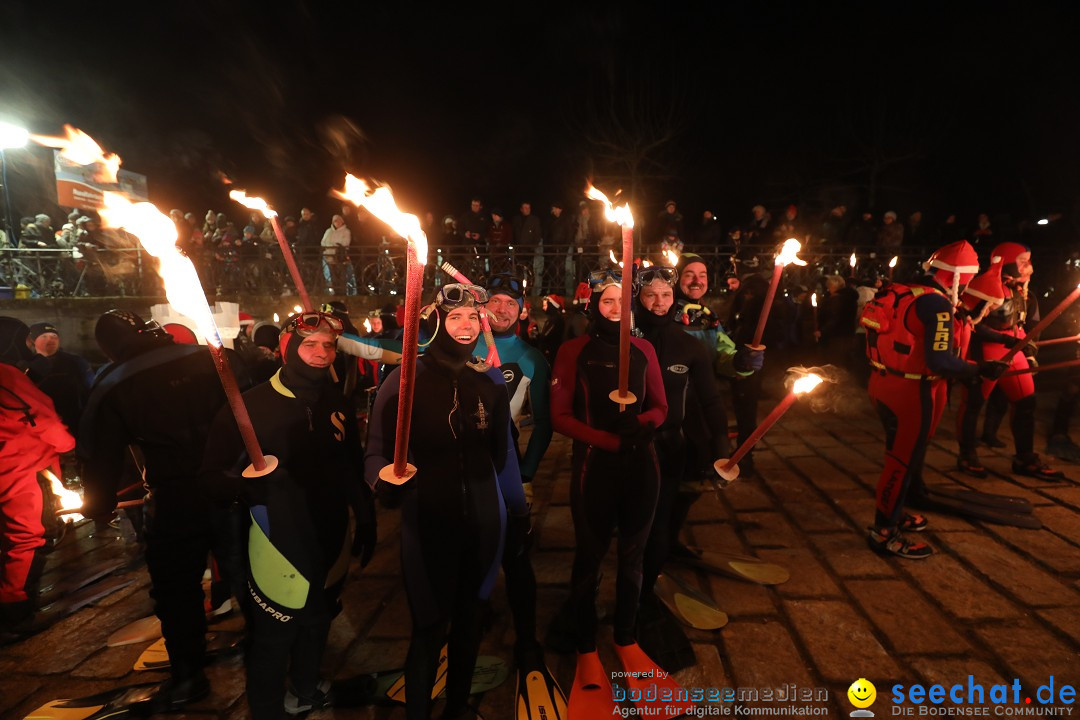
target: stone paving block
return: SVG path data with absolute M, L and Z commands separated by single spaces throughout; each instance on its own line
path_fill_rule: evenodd
M 823 534 L 810 536 L 811 543 L 818 551 L 818 557 L 823 559 L 837 575 L 847 578 L 884 577 L 896 577 L 897 573 L 892 564 L 869 550 L 863 532 L 848 532 L 841 534 Z
M 777 612 L 770 589 L 761 585 L 710 573 L 706 573 L 704 578 L 706 594 L 716 602 L 717 606 L 732 618 L 772 616 Z
M 787 469 L 785 461 L 776 453 L 770 450 L 755 450 L 754 455 L 754 461 L 756 469 L 760 472 L 768 470 L 783 470 Z
M 91 652 L 71 673 L 71 677 L 101 679 L 117 679 L 122 678 L 132 672 L 134 663 L 150 643 L 145 642 L 133 645 L 112 648 L 103 647 L 96 652 Z
M 739 554 L 751 554 L 748 549 L 739 538 L 734 526 L 730 523 L 695 524 L 684 531 L 688 544 L 710 550 Z
M 907 584 L 897 580 L 849 580 L 846 584 L 851 594 L 891 645 L 893 652 L 903 654 L 917 654 L 955 652 L 964 652 L 970 649 L 968 642 L 955 631 L 947 618 Z
M 1062 537 L 1074 545 L 1080 546 L 1080 525 L 1077 521 L 1077 512 L 1069 508 L 1057 504 L 1045 507 L 1040 507 L 1036 512 L 1043 523 L 1046 530 Z
M 352 645 L 343 659 L 341 665 L 333 672 L 332 677 L 338 679 L 349 678 L 362 673 L 367 673 L 392 669 L 404 666 L 409 643 L 408 638 L 388 640 L 377 640 L 371 639 Z
M 793 458 L 812 457 L 816 454 L 810 447 L 803 443 L 799 442 L 795 443 L 776 443 L 769 446 L 779 456 L 790 459 Z
M 779 512 L 746 512 L 736 514 L 736 521 L 747 540 L 753 547 L 805 547 L 805 542 L 785 518 Z
M 838 446 L 818 448 L 820 453 L 849 473 L 880 472 L 880 465 L 858 451 L 845 446 Z
M 694 523 L 714 522 L 731 519 L 732 513 L 729 507 L 725 502 L 729 488 L 719 494 L 711 489 L 707 492 L 700 493 L 690 508 L 687 518 L 687 522 Z
M 379 611 L 369 636 L 381 638 L 395 638 L 408 637 L 411 633 L 411 618 L 404 586 L 401 586 L 400 590 L 391 595 L 387 604 Z
M 847 519 L 849 525 L 859 529 L 861 534 L 874 521 L 876 505 L 873 497 L 863 494 L 856 497 L 841 497 L 834 500 L 835 507 L 838 513 Z
M 0 680 L 0 709 L 15 707 L 40 690 L 42 686 L 41 682 L 35 679 L 22 676 L 15 678 L 7 678 Z
M 757 482 L 735 482 L 722 491 L 724 499 L 737 511 L 743 511 L 772 509 L 775 504 L 774 500 L 766 493 Z
M 1071 638 L 1076 647 L 1080 647 L 1080 615 L 1075 608 L 1053 608 L 1038 611 L 1038 615 L 1051 625 L 1059 632 Z
M 718 649 L 715 644 L 707 643 L 693 643 L 697 664 L 674 674 L 675 679 L 685 688 L 722 688 L 731 686 Z
M 1080 487 L 1072 486 L 1063 487 L 1059 484 L 1047 488 L 1042 492 L 1056 500 L 1069 506 L 1074 509 L 1080 509 Z M 1019 481 L 1029 480 L 1027 478 L 1018 478 Z
M 1029 559 L 1005 547 L 991 537 L 974 533 L 951 533 L 940 538 L 939 542 L 946 543 L 954 552 L 973 565 L 993 582 L 1007 590 L 1023 603 L 1036 607 L 1068 606 L 1080 604 L 1080 595 L 1045 572 L 1035 567 Z
M 840 682 L 846 680 L 849 685 L 853 667 L 864 677 L 896 676 L 900 674 L 898 666 L 874 635 L 866 622 L 846 602 L 810 600 L 784 600 L 783 603 L 802 642 L 806 647 L 819 674 L 826 680 Z
M 553 485 L 550 496 L 550 503 L 549 507 L 564 506 L 569 505 L 570 501 L 570 480 L 568 474 L 558 476 Z
M 1007 619 L 1018 617 L 1021 611 L 1018 606 L 985 583 L 981 578 L 977 577 L 956 559 L 944 553 L 939 553 L 925 562 L 912 562 L 901 567 L 916 580 L 919 588 L 934 598 L 947 612 L 960 619 L 969 620 Z
M 791 516 L 795 525 L 805 532 L 837 532 L 851 529 L 848 521 L 837 513 L 833 506 L 822 502 L 787 502 L 783 504 L 784 510 Z
M 780 505 L 790 506 L 810 502 L 822 502 L 824 498 L 820 491 L 808 481 L 790 472 L 778 473 L 762 474 L 761 482 L 778 498 Z
M 205 670 L 211 686 L 211 693 L 207 698 L 186 708 L 184 715 L 204 712 L 208 712 L 216 716 L 220 710 L 234 706 L 247 710 L 247 703 L 245 698 L 246 684 L 242 655 L 237 654 L 226 658 L 222 658 L 208 666 Z
M 918 657 L 909 659 L 911 666 L 925 685 L 940 684 L 947 688 L 958 683 L 965 685 L 965 695 L 968 675 L 974 676 L 974 683 L 980 683 L 985 687 L 1006 682 L 999 672 L 984 662 L 967 658 Z M 905 684 L 912 683 L 910 679 Z
M 976 631 L 1006 665 L 1012 674 L 1020 679 L 1026 691 L 1033 692 L 1041 685 L 1048 682 L 1050 676 L 1054 676 L 1056 683 L 1080 684 L 1080 652 L 1075 644 L 1067 644 L 1031 621 L 977 628 Z
M 815 457 L 796 458 L 791 461 L 796 470 L 828 495 L 838 491 L 850 490 L 859 487 L 850 476 L 839 470 L 832 464 L 823 458 Z
M 573 549 L 575 545 L 573 522 L 569 506 L 556 506 L 548 508 L 544 516 L 539 529 L 538 543 L 540 548 L 545 550 L 558 549 Z
M 755 554 L 763 560 L 780 565 L 789 569 L 791 576 L 787 582 L 773 587 L 779 594 L 788 597 L 814 598 L 831 597 L 839 597 L 841 593 L 840 589 L 830 576 L 827 570 L 816 558 L 813 550 L 800 548 L 776 550 L 762 549 Z
M 810 665 L 792 641 L 790 634 L 783 624 L 774 620 L 761 621 L 737 621 L 728 624 L 723 631 L 726 656 L 734 677 L 734 684 L 739 687 L 754 688 L 777 687 L 790 683 L 806 686 L 812 685 L 814 676 Z
M 1059 573 L 1074 574 L 1080 572 L 1080 549 L 1049 532 L 1028 530 L 1003 526 L 993 526 L 987 528 L 989 532 L 1005 540 L 1008 544 L 1021 550 L 1041 565 Z M 1041 517 L 1041 510 L 1036 510 Z
M 394 536 L 384 540 L 380 540 L 367 566 L 360 571 L 358 564 L 353 563 L 350 568 L 350 574 L 349 585 L 358 582 L 363 582 L 367 579 L 374 577 L 400 577 L 401 561 L 400 536 Z
M 351 627 L 364 628 L 370 626 L 376 616 L 386 604 L 390 603 L 403 587 L 401 577 L 361 577 L 347 583 L 341 596 L 342 608 L 341 615 L 347 618 Z

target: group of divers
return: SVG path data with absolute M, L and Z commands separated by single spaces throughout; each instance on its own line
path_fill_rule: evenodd
M 240 429 L 228 405 L 210 353 L 127 311 L 111 310 L 97 321 L 95 337 L 111 363 L 98 375 L 78 431 L 85 516 L 107 519 L 114 512 L 131 444 L 142 450 L 147 490 L 146 561 L 169 660 L 170 679 L 137 695 L 124 688 L 80 712 L 47 717 L 98 717 L 178 710 L 207 696 L 206 601 L 201 581 L 210 555 L 218 571 L 212 606 L 234 596 L 244 610 L 247 702 L 253 719 L 280 718 L 330 706 L 373 702 L 383 689 L 377 673 L 343 685 L 320 677 L 321 662 L 353 556 L 366 567 L 376 548 L 376 503 L 401 511 L 401 569 L 413 629 L 403 668 L 405 717 L 429 719 L 440 697 L 443 719 L 479 717 L 470 701 L 490 599 L 502 567 L 513 622 L 517 696 L 513 709 L 519 719 L 609 717 L 620 708 L 610 678 L 616 673 L 639 712 L 674 717 L 694 711 L 696 698 L 670 676 L 696 661 L 683 629 L 688 602 L 672 602 L 663 570 L 674 561 L 725 572 L 715 554 L 684 545 L 679 536 L 696 494 L 679 491 L 712 473 L 712 460 L 731 456 L 728 418 L 717 380 L 729 381 L 741 441 L 754 430 L 765 348 L 747 340 L 758 319 L 751 306 L 734 332 L 727 333 L 707 306 L 708 270 L 702 258 L 685 252 L 676 266 L 635 267 L 626 284 L 619 267 L 590 273 L 586 331 L 563 341 L 561 297 L 548 296 L 538 339 L 523 332 L 525 289 L 516 277 L 496 274 L 485 286 L 444 284 L 420 314 L 421 353 L 414 369 L 407 453 L 398 452 L 401 332 L 361 335 L 340 303 L 294 314 L 284 322 L 266 379 L 242 393 L 259 448 L 277 461 L 270 474 L 253 473 Z M 923 484 L 921 467 L 951 380 L 962 388 L 964 404 L 959 414 L 962 465 L 978 474 L 971 416 L 999 383 L 1013 405 L 1018 473 L 1059 477 L 1033 454 L 1032 375 L 1001 376 L 1026 364 L 1023 352 L 1005 357 L 1029 320 L 1030 251 L 1012 242 L 995 249 L 989 269 L 981 274 L 975 249 L 963 241 L 940 248 L 928 259 L 926 275 L 907 285 L 885 281 L 862 314 L 871 369 L 869 394 L 886 427 L 887 447 L 868 544 L 879 553 L 919 560 L 934 550 L 913 538 L 929 521 L 908 506 L 951 511 L 992 508 L 994 496 L 946 497 Z M 533 483 L 554 431 L 573 439 L 569 492 L 575 542 L 569 592 L 541 644 L 537 629 L 537 584 L 531 561 Z M 598 649 L 597 590 L 613 535 L 616 539 L 615 601 L 608 615 L 619 672 L 604 667 Z M 566 694 L 545 664 L 545 650 L 577 654 L 573 685 Z M 632 293 L 634 332 L 627 352 L 619 346 L 624 292 Z M 683 600 L 710 602 L 684 587 Z M 386 470 L 406 456 L 408 472 Z M 611 399 L 622 380 L 629 397 Z

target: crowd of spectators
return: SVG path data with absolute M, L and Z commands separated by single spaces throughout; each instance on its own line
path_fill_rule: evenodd
M 980 250 L 1007 239 L 1033 244 L 1073 239 L 1074 233 L 1061 216 L 996 226 L 987 212 L 968 219 L 952 214 L 929 221 L 919 209 L 901 215 L 893 210 L 851 212 L 844 203 L 809 215 L 793 204 L 778 210 L 755 204 L 741 221 L 724 223 L 707 209 L 696 222 L 684 216 L 675 200 L 668 200 L 658 215 L 639 219 L 637 234 L 647 253 L 690 250 L 711 257 L 727 256 L 730 271 L 753 270 L 779 242 L 793 237 L 803 242 L 805 252 L 838 257 L 854 250 L 890 257 L 966 238 Z M 593 201 L 553 202 L 537 213 L 531 202 L 521 202 L 512 216 L 497 205 L 489 208 L 476 196 L 461 213 L 441 215 L 426 211 L 420 221 L 440 259 L 450 259 L 478 282 L 490 273 L 509 272 L 526 278 L 533 294 L 556 290 L 570 293 L 581 276 L 603 264 L 620 241 L 619 227 L 605 220 L 601 207 Z M 399 246 L 388 244 L 393 232 L 365 211 L 346 204 L 328 218 L 320 217 L 307 207 L 282 219 L 282 229 L 301 266 L 307 287 L 339 295 L 386 294 L 387 289 L 404 285 Z M 144 269 L 136 239 L 121 231 L 101 228 L 95 212 L 74 210 L 59 230 L 45 212 L 22 220 L 17 248 L 50 251 L 55 261 L 51 283 L 65 295 L 124 295 L 152 293 L 160 288 Z M 239 221 L 240 215 L 208 210 L 202 218 L 175 208 L 169 213 L 177 228 L 177 245 L 192 259 L 208 292 L 216 294 L 287 293 L 292 289 L 271 223 L 256 211 Z M 11 268 L 0 267 L 7 285 L 14 285 Z M 379 253 L 392 259 L 378 265 Z

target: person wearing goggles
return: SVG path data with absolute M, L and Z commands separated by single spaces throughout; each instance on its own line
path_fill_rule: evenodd
M 527 517 L 528 511 L 510 431 L 510 403 L 501 371 L 474 359 L 474 350 L 481 331 L 479 315 L 488 299 L 487 291 L 477 286 L 455 283 L 442 287 L 427 311 L 427 334 L 431 339 L 417 362 L 410 432 L 409 460 L 418 470 L 401 486 L 378 481 L 379 471 L 394 459 L 400 368 L 391 372 L 380 388 L 371 413 L 364 471 L 386 505 L 402 507 L 402 568 L 412 622 L 412 635 L 404 671 L 410 687 L 431 688 L 435 682 L 441 648 L 449 641 L 445 717 L 457 717 L 465 711 L 480 641 L 483 606 L 497 579 L 508 513 Z M 429 718 L 433 704 L 429 692 L 406 693 L 406 717 Z
M 693 653 L 679 622 L 669 613 L 653 592 L 653 587 L 697 495 L 688 496 L 678 493 L 683 480 L 695 481 L 701 477 L 701 465 L 730 454 L 727 432 L 727 417 L 714 372 L 714 364 L 705 345 L 676 322 L 679 309 L 675 301 L 676 268 L 668 266 L 653 266 L 640 272 L 637 288 L 635 319 L 644 339 L 654 347 L 658 357 L 669 407 L 667 417 L 657 431 L 654 443 L 660 469 L 660 487 L 655 516 L 644 555 L 641 606 L 639 614 L 639 641 L 645 651 L 669 673 L 685 668 Z M 724 339 L 733 354 L 734 347 L 725 335 Z
M 247 587 L 253 611 L 247 619 L 251 645 L 246 653 L 248 702 L 252 718 L 280 718 L 283 712 L 297 714 L 329 705 L 329 682 L 318 675 L 332 617 L 337 613 L 351 553 L 360 557 L 361 567 L 371 559 L 377 537 L 372 489 L 364 482 L 359 459 L 362 453 L 355 412 L 332 372 L 343 324 L 339 318 L 323 312 L 304 312 L 288 318 L 279 337 L 283 366 L 270 380 L 243 394 L 261 450 L 277 459 L 279 465 L 268 476 L 246 479 L 241 474 L 249 462 L 236 423 L 226 407 L 216 416 L 206 447 L 202 477 L 223 504 L 240 500 L 250 513 L 247 572 Z
M 549 645 L 577 651 L 577 667 L 570 699 L 571 714 L 586 717 L 611 716 L 613 707 L 607 673 L 597 654 L 595 593 L 601 564 L 616 530 L 618 563 L 614 620 L 615 650 L 629 676 L 652 671 L 651 679 L 665 676 L 638 646 L 635 629 L 641 592 L 643 554 L 655 511 L 659 485 L 653 434 L 664 422 L 668 409 L 660 368 L 653 346 L 639 338 L 631 337 L 628 389 L 638 400 L 622 408 L 608 397 L 619 386 L 619 325 L 623 287 L 618 270 L 604 270 L 589 275 L 591 324 L 586 334 L 562 344 L 556 359 L 551 390 L 551 407 L 554 430 L 573 438 L 571 504 L 576 543 L 569 601 L 558 615 L 548 634 Z
M 523 456 L 519 453 L 522 482 L 528 504 L 532 504 L 532 480 L 552 438 L 549 401 L 550 367 L 540 352 L 515 332 L 524 309 L 523 282 L 511 275 L 496 275 L 488 280 L 489 299 L 486 306 L 503 377 L 510 400 L 510 409 L 517 453 L 518 422 L 527 414 L 532 417 L 532 430 Z M 551 695 L 563 693 L 544 663 L 542 648 L 536 638 L 536 581 L 529 554 L 529 544 L 519 544 L 530 532 L 530 517 L 527 513 L 520 516 L 510 515 L 503 561 L 507 593 L 515 625 L 515 657 L 519 675 L 518 690 L 520 699 L 529 707 L 537 703 L 528 697 L 530 687 L 526 679 L 530 673 L 538 672 L 545 678 L 540 691 Z M 479 356 L 485 357 L 488 349 L 483 337 L 475 350 Z

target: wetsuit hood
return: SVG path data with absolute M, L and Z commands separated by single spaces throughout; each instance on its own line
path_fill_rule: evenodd
M 462 344 L 456 341 L 445 329 L 445 320 L 449 312 L 436 305 L 435 312 L 438 316 L 438 328 L 426 351 L 438 364 L 455 373 L 460 372 L 472 357 L 478 338 L 467 344 Z
M 316 401 L 323 390 L 331 381 L 329 368 L 318 368 L 310 366 L 301 359 L 298 353 L 299 347 L 304 338 L 297 333 L 285 333 L 284 343 L 285 351 L 283 355 L 284 365 L 281 371 L 281 378 L 286 387 L 290 390 L 299 398 L 310 403 Z

